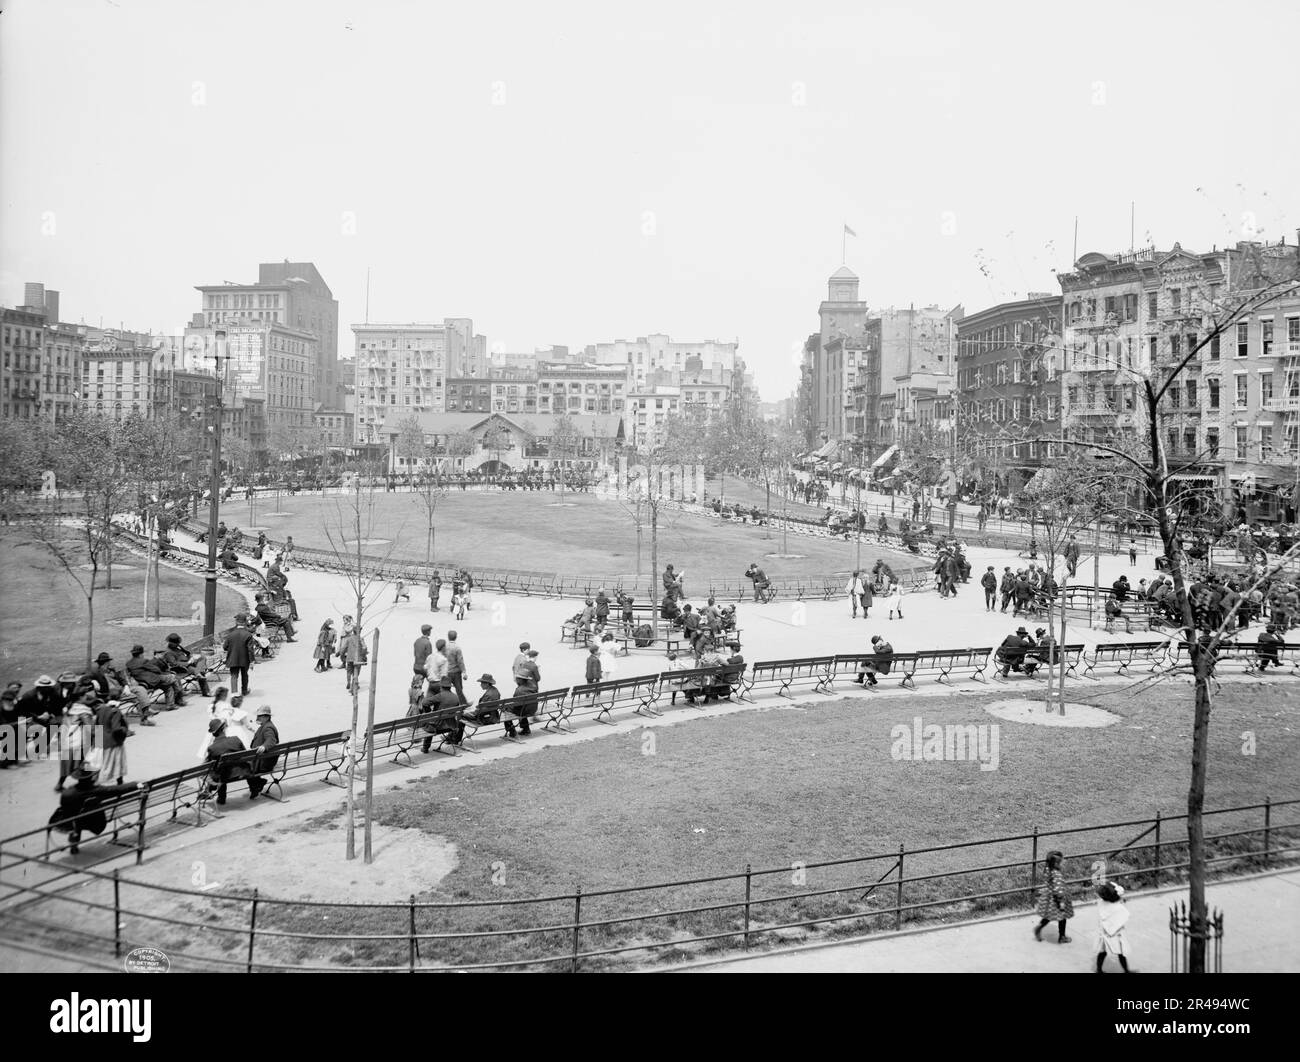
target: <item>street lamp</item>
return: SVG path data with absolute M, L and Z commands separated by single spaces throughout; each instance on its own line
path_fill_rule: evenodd
M 209 638 L 215 635 L 217 599 L 217 536 L 221 482 L 220 470 L 223 414 L 223 383 L 225 367 L 228 355 L 225 351 L 226 333 L 224 329 L 217 329 L 214 334 L 214 352 L 211 356 L 216 363 L 216 382 L 215 415 L 213 429 L 214 438 L 210 474 L 210 509 L 208 531 L 208 566 L 205 576 L 204 638 Z

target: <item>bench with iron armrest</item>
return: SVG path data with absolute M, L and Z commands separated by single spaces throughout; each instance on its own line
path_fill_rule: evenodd
M 634 714 L 655 715 L 661 714 L 652 707 L 658 693 L 658 673 L 602 682 L 576 685 L 570 690 L 568 715 L 579 709 L 593 711 L 597 722 L 612 724 L 611 713 L 616 708 L 635 704 Z
M 1233 642 L 1224 640 L 1216 647 L 1215 664 L 1234 661 L 1242 663 L 1247 674 L 1260 674 L 1269 670 L 1260 666 L 1267 654 L 1270 663 L 1276 660 L 1275 671 L 1287 666 L 1290 674 L 1296 674 L 1296 651 L 1300 649 L 1300 643 L 1275 643 L 1266 647 L 1256 641 Z M 1172 669 L 1181 666 L 1191 667 L 1190 642 L 1180 641 L 1170 644 L 1170 656 L 1166 666 Z
M 1090 677 L 1092 672 L 1101 664 L 1116 664 L 1117 674 L 1123 675 L 1135 663 L 1149 663 L 1148 670 L 1153 673 L 1161 669 L 1169 659 L 1170 645 L 1168 641 L 1098 643 L 1094 648 L 1092 659 L 1082 658 L 1085 665 L 1084 677 Z
M 829 693 L 834 676 L 836 656 L 822 656 L 758 662 L 752 665 L 749 676 L 745 681 L 743 697 L 753 700 L 752 692 L 756 687 L 778 686 L 778 695 L 791 696 L 790 687 L 796 683 L 810 681 L 814 683 L 814 692 Z
M 182 810 L 194 809 L 196 817 L 196 825 L 202 825 L 202 806 L 215 796 L 207 784 L 211 771 L 210 764 L 204 763 L 149 779 L 148 785 L 150 803 L 171 804 L 170 820 L 175 820 Z
M 1040 661 L 1041 666 L 1050 667 L 1060 663 L 1064 660 L 1067 676 L 1075 673 L 1077 668 L 1083 660 L 1084 643 L 1051 646 L 1050 654 L 1046 649 L 1035 648 L 1027 651 L 1027 655 L 1031 656 Z
M 544 714 L 547 718 L 541 729 L 557 733 L 574 731 L 567 721 L 573 712 L 573 705 L 568 699 L 570 687 L 563 687 L 531 694 L 499 699 L 490 706 L 498 713 L 500 722 L 518 723 L 525 719 L 535 721 Z M 484 725 L 493 725 L 497 720 L 486 723 L 466 713 L 468 709 L 462 706 L 460 719 L 465 725 L 465 734 L 460 745 L 470 751 L 476 751 L 471 742 L 478 729 Z
M 896 655 L 894 659 L 902 661 L 895 665 L 895 673 L 902 673 L 902 686 L 916 689 L 914 677 L 918 672 L 937 673 L 937 681 L 951 685 L 948 676 L 954 668 L 972 668 L 972 679 L 982 679 L 983 674 L 994 651 L 993 647 L 968 648 L 958 649 L 920 650 Z
M 457 706 L 432 709 L 383 725 L 391 731 L 392 739 L 386 744 L 398 746 L 390 761 L 397 764 L 404 759 L 407 766 L 413 766 L 409 751 L 415 744 L 428 742 L 429 747 L 422 750 L 428 752 L 445 752 L 455 756 L 481 725 L 477 719 L 467 719 L 463 716 L 464 706 Z M 376 749 L 382 747 L 381 727 L 375 726 Z M 462 726 L 460 742 L 451 740 Z
M 262 779 L 263 785 L 258 794 L 283 803 L 283 793 L 281 784 L 285 771 L 277 771 L 282 759 L 279 745 L 275 750 L 264 753 L 251 749 L 223 754 L 216 762 L 208 763 L 209 772 L 203 784 L 210 792 L 201 794 L 200 800 L 205 801 L 216 796 L 216 790 L 221 785 L 256 777 Z M 281 793 L 275 797 L 269 792 L 273 787 Z
M 744 666 L 715 665 L 706 667 L 683 668 L 661 672 L 657 677 L 655 701 L 668 697 L 668 706 L 674 705 L 676 693 L 682 693 L 690 704 L 699 707 L 711 697 L 722 695 L 716 691 L 722 688 L 729 672 L 734 674 L 736 678 L 725 682 L 726 696 L 730 697 L 733 687 L 738 687 L 743 677 Z M 649 710 L 656 715 L 661 715 L 663 705 L 657 705 Z
M 62 805 L 46 824 L 44 842 L 44 859 L 51 857 L 51 834 L 56 831 L 70 834 L 68 846 L 60 845 L 56 851 L 77 855 L 79 844 L 85 844 L 84 838 L 80 838 L 74 843 L 71 837 L 89 832 L 97 839 L 116 846 L 134 848 L 142 842 L 143 825 L 151 795 L 148 784 L 141 787 L 132 787 L 126 792 L 108 797 L 91 798 L 78 814 L 61 817 L 65 810 Z M 119 835 L 123 830 L 136 831 L 136 840 L 119 840 Z M 104 816 L 104 830 L 96 830 L 98 815 Z M 104 838 L 104 831 L 109 831 L 109 835 Z
M 878 677 L 892 673 L 894 669 L 894 663 L 900 654 L 863 653 L 835 655 L 832 670 L 832 682 L 841 675 L 850 674 L 857 676 L 871 674 Z

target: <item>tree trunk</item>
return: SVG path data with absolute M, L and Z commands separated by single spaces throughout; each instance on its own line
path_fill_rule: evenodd
M 1203 811 L 1208 749 L 1208 727 L 1211 708 L 1210 681 L 1210 655 L 1197 652 L 1195 656 L 1195 708 L 1193 729 L 1192 770 L 1187 802 L 1188 815 L 1190 926 L 1192 931 L 1188 961 L 1188 973 L 1205 973 L 1206 945 L 1204 934 L 1208 921 L 1205 895 L 1206 879 L 1206 856 L 1204 842 Z
M 93 601 L 95 580 L 97 576 L 97 567 L 92 567 L 90 586 L 87 596 L 88 619 L 87 630 L 86 659 L 86 670 L 89 671 L 92 665 L 93 656 L 94 626 L 94 606 Z
M 369 688 L 367 729 L 367 772 L 365 798 L 364 860 L 367 865 L 373 862 L 372 849 L 373 783 L 374 723 L 376 704 L 377 666 L 379 655 L 379 632 L 377 628 L 373 633 L 370 664 L 371 668 Z

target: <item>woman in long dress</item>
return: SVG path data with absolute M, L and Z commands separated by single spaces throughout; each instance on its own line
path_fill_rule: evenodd
M 331 657 L 334 651 L 335 637 L 332 619 L 326 619 L 320 629 L 313 655 L 316 661 L 315 671 L 322 672 L 332 668 Z

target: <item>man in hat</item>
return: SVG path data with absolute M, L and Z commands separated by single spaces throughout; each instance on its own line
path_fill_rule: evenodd
M 475 706 L 463 714 L 468 718 L 481 725 L 492 724 L 500 721 L 500 712 L 495 708 L 495 703 L 500 701 L 500 694 L 495 684 L 494 677 L 489 673 L 484 673 L 478 681 L 481 689 L 480 696 Z
M 421 711 L 425 713 L 432 712 L 437 713 L 424 727 L 427 733 L 422 744 L 422 752 L 429 753 L 435 735 L 446 734 L 445 742 L 455 745 L 459 744 L 463 736 L 464 725 L 458 718 L 460 705 L 460 701 L 455 692 L 450 678 L 445 676 L 438 681 L 430 680 L 430 691 L 421 702 Z
M 234 691 L 242 681 L 242 695 L 247 695 L 249 684 L 248 678 L 254 651 L 253 635 L 247 624 L 247 617 L 241 613 L 236 616 L 236 625 L 227 635 L 223 643 L 223 650 L 226 655 L 225 663 L 230 672 L 230 687 Z
M 274 768 L 279 758 L 278 747 L 280 741 L 277 727 L 272 721 L 272 712 L 269 705 L 262 704 L 256 713 L 257 727 L 252 738 L 250 747 L 261 755 L 252 766 L 252 770 L 259 775 L 267 774 Z
M 1009 566 L 1005 566 L 999 585 L 1001 601 L 999 611 L 1005 614 L 1015 592 L 1016 577 Z
M 245 762 L 223 766 L 220 761 L 227 754 L 246 751 L 244 744 L 238 737 L 228 735 L 226 720 L 214 717 L 207 726 L 213 736 L 206 753 L 206 759 L 213 765 L 211 779 L 216 783 L 217 805 L 226 804 L 227 784 L 232 781 L 247 780 L 251 799 L 255 799 L 266 785 L 265 780 L 251 773 L 249 764 Z
M 530 649 L 526 650 L 524 662 L 515 669 L 516 686 L 512 697 L 525 699 L 524 703 L 515 708 L 515 714 L 518 718 L 520 735 L 526 736 L 530 734 L 529 720 L 536 709 L 535 703 L 529 703 L 528 699 L 533 697 L 540 689 L 540 671 L 536 661 L 540 651 Z M 507 736 L 514 736 L 514 724 L 507 719 L 506 724 Z
M 1034 642 L 1029 636 L 1027 629 L 1023 626 L 1018 628 L 1014 634 L 1007 636 L 998 648 L 995 659 L 1004 666 L 1000 675 L 1005 678 L 1009 676 L 1010 670 L 1022 671 L 1027 650 L 1034 647 Z
M 61 791 L 59 806 L 48 820 L 51 828 L 68 832 L 71 854 L 78 854 L 82 831 L 100 835 L 107 827 L 107 815 L 104 809 L 110 806 L 127 794 L 134 794 L 145 788 L 145 782 L 129 785 L 97 785 L 97 772 L 82 766 L 73 771 L 75 786 L 71 791 Z
M 257 617 L 269 628 L 280 628 L 283 632 L 286 642 L 295 642 L 295 630 L 291 619 L 280 615 L 269 602 L 264 594 L 255 595 Z
M 1057 644 L 1054 638 L 1046 628 L 1037 628 L 1034 633 L 1035 645 L 1033 651 L 1027 652 L 1023 662 L 1023 667 L 1026 674 L 1032 676 L 1041 664 L 1051 665 L 1058 662 Z
M 126 671 L 137 684 L 148 690 L 160 690 L 164 693 L 166 707 L 171 708 L 182 707 L 186 703 L 181 692 L 179 680 L 155 660 L 145 658 L 143 645 L 137 644 L 131 648 L 131 656 L 126 665 Z
M 980 582 L 984 592 L 986 611 L 992 611 L 996 608 L 998 585 L 998 581 L 994 566 L 990 565 L 982 576 Z
M 1280 668 L 1279 650 L 1284 643 L 1284 639 L 1277 631 L 1276 624 L 1268 624 L 1265 629 L 1258 635 L 1257 645 L 1258 668 L 1261 673 L 1271 664 L 1275 669 Z
M 55 680 L 48 675 L 41 675 L 36 681 L 32 689 L 17 697 L 14 703 L 13 711 L 18 718 L 37 721 L 48 729 L 61 721 L 64 709 L 64 698 Z
M 161 657 L 164 664 L 176 676 L 189 676 L 195 679 L 202 697 L 210 696 L 207 680 L 200 662 L 202 660 L 183 646 L 180 634 L 172 633 L 166 637 L 167 646 Z M 180 679 L 183 686 L 184 679 Z
M 438 603 L 441 591 L 442 579 L 439 571 L 435 570 L 431 577 L 428 589 L 428 596 L 430 600 L 430 610 L 435 612 L 439 611 L 439 605 Z

